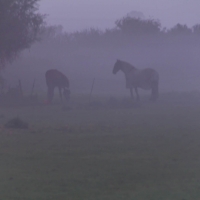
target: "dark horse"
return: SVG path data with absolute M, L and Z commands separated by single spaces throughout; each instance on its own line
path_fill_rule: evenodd
M 63 90 L 63 94 L 66 100 L 68 101 L 70 97 L 69 82 L 68 78 L 62 73 L 59 71 L 55 69 L 50 69 L 45 73 L 46 83 L 48 88 L 47 97 L 49 102 L 51 103 L 53 99 L 54 93 L 55 86 L 56 87 L 58 87 L 61 100 L 62 102 L 62 88 Z
M 126 88 L 130 89 L 130 93 L 132 100 L 133 98 L 133 88 L 135 89 L 137 101 L 139 101 L 138 87 L 139 88 L 141 88 L 145 90 L 151 90 L 152 92 L 152 94 L 150 100 L 155 101 L 157 100 L 158 96 L 158 92 L 159 76 L 158 72 L 153 69 L 149 68 L 146 68 L 141 70 L 136 68 L 132 65 L 127 62 L 119 60 L 117 60 L 114 66 L 113 70 L 113 74 L 115 74 L 120 70 L 125 74 L 126 84 Z

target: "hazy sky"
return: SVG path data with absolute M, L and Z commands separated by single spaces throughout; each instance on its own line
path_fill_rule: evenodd
M 200 24 L 200 0 L 40 0 L 40 12 L 48 15 L 46 21 L 51 25 L 55 25 L 59 24 L 63 26 L 65 31 L 70 32 L 78 30 L 82 30 L 86 28 L 94 27 L 103 30 L 106 28 L 111 28 L 115 26 L 115 20 L 120 19 L 128 13 L 132 11 L 138 11 L 143 13 L 146 18 L 159 19 L 163 27 L 171 27 L 178 23 L 186 24 L 190 27 L 197 23 Z

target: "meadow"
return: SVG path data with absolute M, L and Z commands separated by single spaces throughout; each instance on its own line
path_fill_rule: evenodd
M 140 105 L 130 106 L 106 106 L 107 97 L 95 97 L 101 102 L 92 106 L 87 106 L 88 96 L 78 95 L 72 98 L 69 108 L 64 109 L 61 104 L 29 106 L 20 107 L 16 106 L 0 108 L 0 199 L 7 200 L 67 200 L 115 200 L 120 199 L 133 200 L 200 200 L 200 92 L 187 92 L 183 93 L 171 93 L 161 94 L 158 103 L 147 103 L 145 95 Z M 29 123 L 28 129 L 19 129 L 5 128 L 4 124 L 13 117 L 17 117 Z

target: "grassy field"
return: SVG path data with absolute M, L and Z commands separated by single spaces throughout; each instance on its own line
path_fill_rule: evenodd
M 173 93 L 161 95 L 159 102 L 155 104 L 142 102 L 139 106 L 112 108 L 100 104 L 93 107 L 86 106 L 86 99 L 80 96 L 72 99 L 71 109 L 65 111 L 61 105 L 39 106 L 0 108 L 0 199 L 5 200 L 103 200 L 189 200 L 200 200 L 200 93 Z M 5 128 L 4 124 L 10 119 L 17 116 L 29 123 L 29 129 L 13 129 Z M 106 101 L 102 97 L 102 102 Z

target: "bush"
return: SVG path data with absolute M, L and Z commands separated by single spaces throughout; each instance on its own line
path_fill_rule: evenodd
M 24 129 L 27 129 L 28 127 L 28 123 L 27 123 L 23 121 L 18 117 L 17 117 L 15 118 L 14 118 L 8 121 L 4 126 L 7 128 Z

